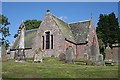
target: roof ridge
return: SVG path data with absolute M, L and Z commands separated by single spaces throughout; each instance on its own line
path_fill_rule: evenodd
M 76 22 L 70 22 L 69 24 L 79 23 L 88 22 L 86 21 L 91 21 L 91 19 L 87 19 L 89 20 L 84 20 Z
M 68 23 L 57 17 L 52 14 L 51 13 L 52 16 L 65 23 L 68 24 Z
M 26 32 L 37 30 L 39 29 L 37 28 L 34 29 L 26 30 Z

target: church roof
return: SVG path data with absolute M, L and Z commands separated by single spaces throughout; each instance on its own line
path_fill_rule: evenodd
M 31 30 L 27 30 L 25 33 L 25 48 L 31 48 L 32 46 L 32 39 L 34 38 L 37 31 L 37 29 L 33 29 Z M 18 46 L 20 38 L 19 35 L 13 43 L 13 45 L 11 45 L 11 49 L 18 49 Z
M 34 38 L 37 31 L 37 29 L 33 29 L 31 30 L 27 30 L 25 33 L 25 48 L 32 48 L 32 39 Z
M 69 24 L 63 21 L 56 17 L 52 15 L 53 19 L 56 23 L 63 34 L 64 37 L 68 40 L 72 42 L 75 42 L 73 33 L 72 32 L 70 28 L 68 27 L 70 27 Z
M 86 43 L 89 30 L 89 26 L 91 22 L 91 20 L 82 21 L 82 22 L 71 23 L 69 24 L 54 16 L 55 15 L 50 15 L 54 18 L 53 19 L 56 23 L 63 34 L 63 35 L 65 38 L 67 40 L 76 44 Z
M 75 43 L 78 44 L 82 43 L 86 43 L 88 34 L 89 33 L 89 29 L 90 21 L 92 20 L 87 20 L 89 21 L 81 22 L 73 23 L 69 24 L 72 32 L 74 36 Z

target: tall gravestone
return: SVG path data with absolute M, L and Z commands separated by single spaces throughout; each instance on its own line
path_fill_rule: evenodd
M 70 45 L 66 50 L 66 58 L 65 62 L 68 63 L 74 63 L 75 57 L 74 50 Z
M 25 49 L 25 43 L 24 39 L 25 35 L 25 26 L 23 24 L 21 27 L 21 32 L 20 37 L 19 48 L 22 50 L 19 50 L 19 55 L 22 60 L 26 59 L 25 58 L 24 47 Z
M 6 45 L 4 44 L 2 44 L 2 62 L 7 61 L 6 52 Z
M 93 45 L 89 48 L 91 48 L 90 60 L 91 60 L 95 61 L 96 57 L 97 50 L 95 45 Z
M 17 49 L 15 54 L 16 58 L 15 56 L 16 62 L 18 61 L 22 61 L 25 60 L 25 55 L 24 51 L 25 47 L 25 43 L 24 39 L 25 35 L 25 26 L 23 22 L 20 27 L 19 33 L 18 38 L 19 36 L 19 40 L 18 49 Z
M 87 50 L 88 56 L 87 63 L 85 64 L 90 65 L 95 65 L 96 61 L 96 58 L 98 54 L 100 54 L 98 49 L 95 44 L 93 44 L 89 47 L 88 48 L 88 52 Z

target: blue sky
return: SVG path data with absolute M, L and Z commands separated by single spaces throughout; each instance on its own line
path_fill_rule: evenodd
M 33 20 L 31 19 L 43 20 L 45 14 L 47 9 L 49 9 L 53 15 L 57 16 L 58 17 L 63 19 L 64 21 L 69 23 L 74 22 L 86 20 L 90 19 L 91 15 L 92 12 L 92 17 L 94 21 L 94 25 L 97 26 L 97 24 L 99 17 L 100 14 L 108 14 L 112 12 L 113 12 L 117 15 L 115 16 L 118 17 L 118 3 L 116 2 L 35 2 L 37 3 L 33 2 L 3 2 L 2 5 L 2 12 L 9 20 L 11 24 L 10 26 L 9 24 L 11 36 L 7 38 L 10 42 L 14 41 L 15 40 L 14 38 L 14 34 L 17 33 L 18 28 L 22 21 L 24 21 L 28 19 L 29 19 Z

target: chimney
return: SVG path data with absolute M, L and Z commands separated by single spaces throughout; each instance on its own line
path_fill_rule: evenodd
M 50 14 L 50 10 L 47 10 L 46 13 L 49 14 Z

